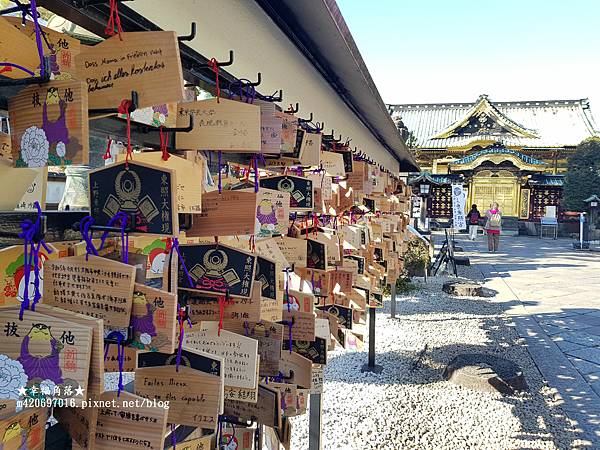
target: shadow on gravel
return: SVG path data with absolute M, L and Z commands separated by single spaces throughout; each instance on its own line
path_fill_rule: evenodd
M 490 394 L 490 402 L 499 401 L 510 405 L 514 416 L 521 422 L 522 431 L 518 438 L 524 440 L 539 440 L 543 434 L 559 449 L 576 448 L 599 448 L 578 445 L 574 442 L 586 438 L 573 427 L 562 412 L 553 407 L 554 399 L 544 387 L 540 376 L 530 377 L 537 370 L 524 344 L 515 331 L 510 318 L 502 314 L 518 301 L 492 302 L 488 299 L 449 297 L 441 305 L 429 302 L 426 295 L 422 297 L 417 293 L 397 303 L 397 319 L 389 318 L 389 301 L 385 302 L 383 312 L 391 322 L 427 322 L 430 327 L 433 322 L 469 320 L 476 320 L 480 322 L 479 328 L 485 331 L 487 342 L 481 345 L 455 343 L 431 348 L 425 341 L 421 349 L 413 351 L 398 350 L 376 354 L 376 363 L 384 368 L 382 374 L 361 373 L 361 368 L 367 361 L 367 343 L 363 352 L 342 353 L 331 358 L 330 364 L 336 360 L 337 370 L 325 370 L 325 377 L 327 381 L 357 384 L 391 385 L 395 384 L 418 385 L 437 383 L 449 383 L 441 376 L 447 364 L 457 356 L 463 354 L 486 353 L 510 360 L 522 367 L 529 390 L 513 396 L 501 396 Z M 443 314 L 441 318 L 427 318 L 428 314 Z M 561 429 L 560 440 L 555 439 L 555 431 Z

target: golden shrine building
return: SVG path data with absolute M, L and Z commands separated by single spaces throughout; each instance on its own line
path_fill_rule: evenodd
M 544 215 L 547 206 L 557 206 L 559 222 L 563 217 L 560 204 L 564 177 L 567 167 L 567 160 L 580 142 L 599 133 L 591 113 L 588 99 L 534 101 L 494 102 L 483 94 L 474 103 L 420 104 L 388 105 L 389 111 L 404 139 L 415 155 L 422 172 L 414 177 L 428 180 L 431 184 L 427 205 L 428 218 L 442 220 L 452 218 L 451 184 L 461 184 L 468 189 L 467 205 L 476 204 L 482 213 L 494 201 L 498 202 L 505 218 L 523 222 L 536 222 Z

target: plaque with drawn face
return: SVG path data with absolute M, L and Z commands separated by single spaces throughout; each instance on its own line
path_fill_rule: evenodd
M 314 206 L 314 196 L 312 180 L 303 177 L 287 175 L 264 178 L 260 179 L 260 186 L 266 188 L 290 193 L 290 211 L 311 211 Z
M 196 290 L 212 294 L 226 295 L 227 291 L 231 297 L 251 297 L 252 283 L 255 278 L 256 255 L 220 244 L 188 244 L 179 246 L 179 250 L 193 284 L 190 288 L 188 279 L 181 264 L 178 269 L 178 284 L 180 289 Z
M 178 233 L 178 216 L 175 198 L 177 184 L 174 171 L 136 162 L 131 161 L 127 164 L 122 162 L 91 171 L 89 175 L 90 203 L 91 208 L 90 213 L 96 221 L 96 225 L 106 225 L 119 211 L 129 215 L 128 227 L 135 228 L 135 232 L 172 235 Z M 135 216 L 135 225 L 131 224 L 132 216 Z

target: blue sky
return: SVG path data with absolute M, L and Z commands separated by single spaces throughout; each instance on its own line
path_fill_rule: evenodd
M 385 103 L 465 102 L 474 100 L 483 92 L 496 101 L 590 98 L 593 115 L 600 121 L 600 0 L 336 0 Z

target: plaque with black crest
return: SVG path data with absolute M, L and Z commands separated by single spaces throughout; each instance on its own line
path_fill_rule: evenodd
M 270 189 L 290 193 L 290 211 L 312 211 L 314 206 L 314 192 L 312 180 L 299 176 L 283 175 L 260 179 L 260 186 Z
M 338 305 L 326 305 L 324 306 L 317 306 L 318 309 L 325 311 L 337 318 L 340 325 L 345 328 L 352 329 L 352 322 L 353 324 L 352 315 L 352 309 Z
M 325 339 L 316 337 L 314 341 L 298 340 L 292 340 L 292 349 L 293 351 L 310 360 L 315 364 L 327 364 L 327 343 Z M 282 344 L 283 350 L 289 350 L 289 339 L 283 339 Z
M 187 244 L 179 246 L 179 251 L 192 282 L 191 288 L 183 265 L 179 261 L 178 272 L 178 284 L 180 289 L 198 291 L 210 294 L 224 295 L 228 294 L 233 297 L 242 297 L 247 298 L 251 296 L 252 288 L 252 283 L 255 278 L 256 255 L 224 245 L 215 243 L 216 244 Z
M 255 280 L 261 285 L 261 297 L 277 300 L 277 274 L 276 263 L 269 259 L 259 256 L 257 256 L 256 273 Z
M 97 225 L 107 225 L 117 213 L 124 212 L 129 218 L 127 227 L 141 233 L 172 235 L 178 233 L 178 216 L 175 198 L 177 185 L 174 171 L 166 168 L 160 168 L 144 163 L 129 161 L 114 164 L 94 170 L 89 173 L 90 213 L 95 220 Z M 135 224 L 131 222 L 135 216 Z
M 219 376 L 221 375 L 221 370 L 222 360 L 210 356 L 214 355 L 182 349 L 180 359 L 180 364 L 200 371 L 206 373 Z M 176 365 L 177 361 L 177 352 L 170 354 L 159 352 L 141 352 L 137 354 L 137 367 L 141 368 L 150 367 L 158 367 L 172 365 Z
M 327 266 L 327 253 L 326 244 L 311 239 L 307 239 L 307 268 L 319 270 L 326 270 Z

